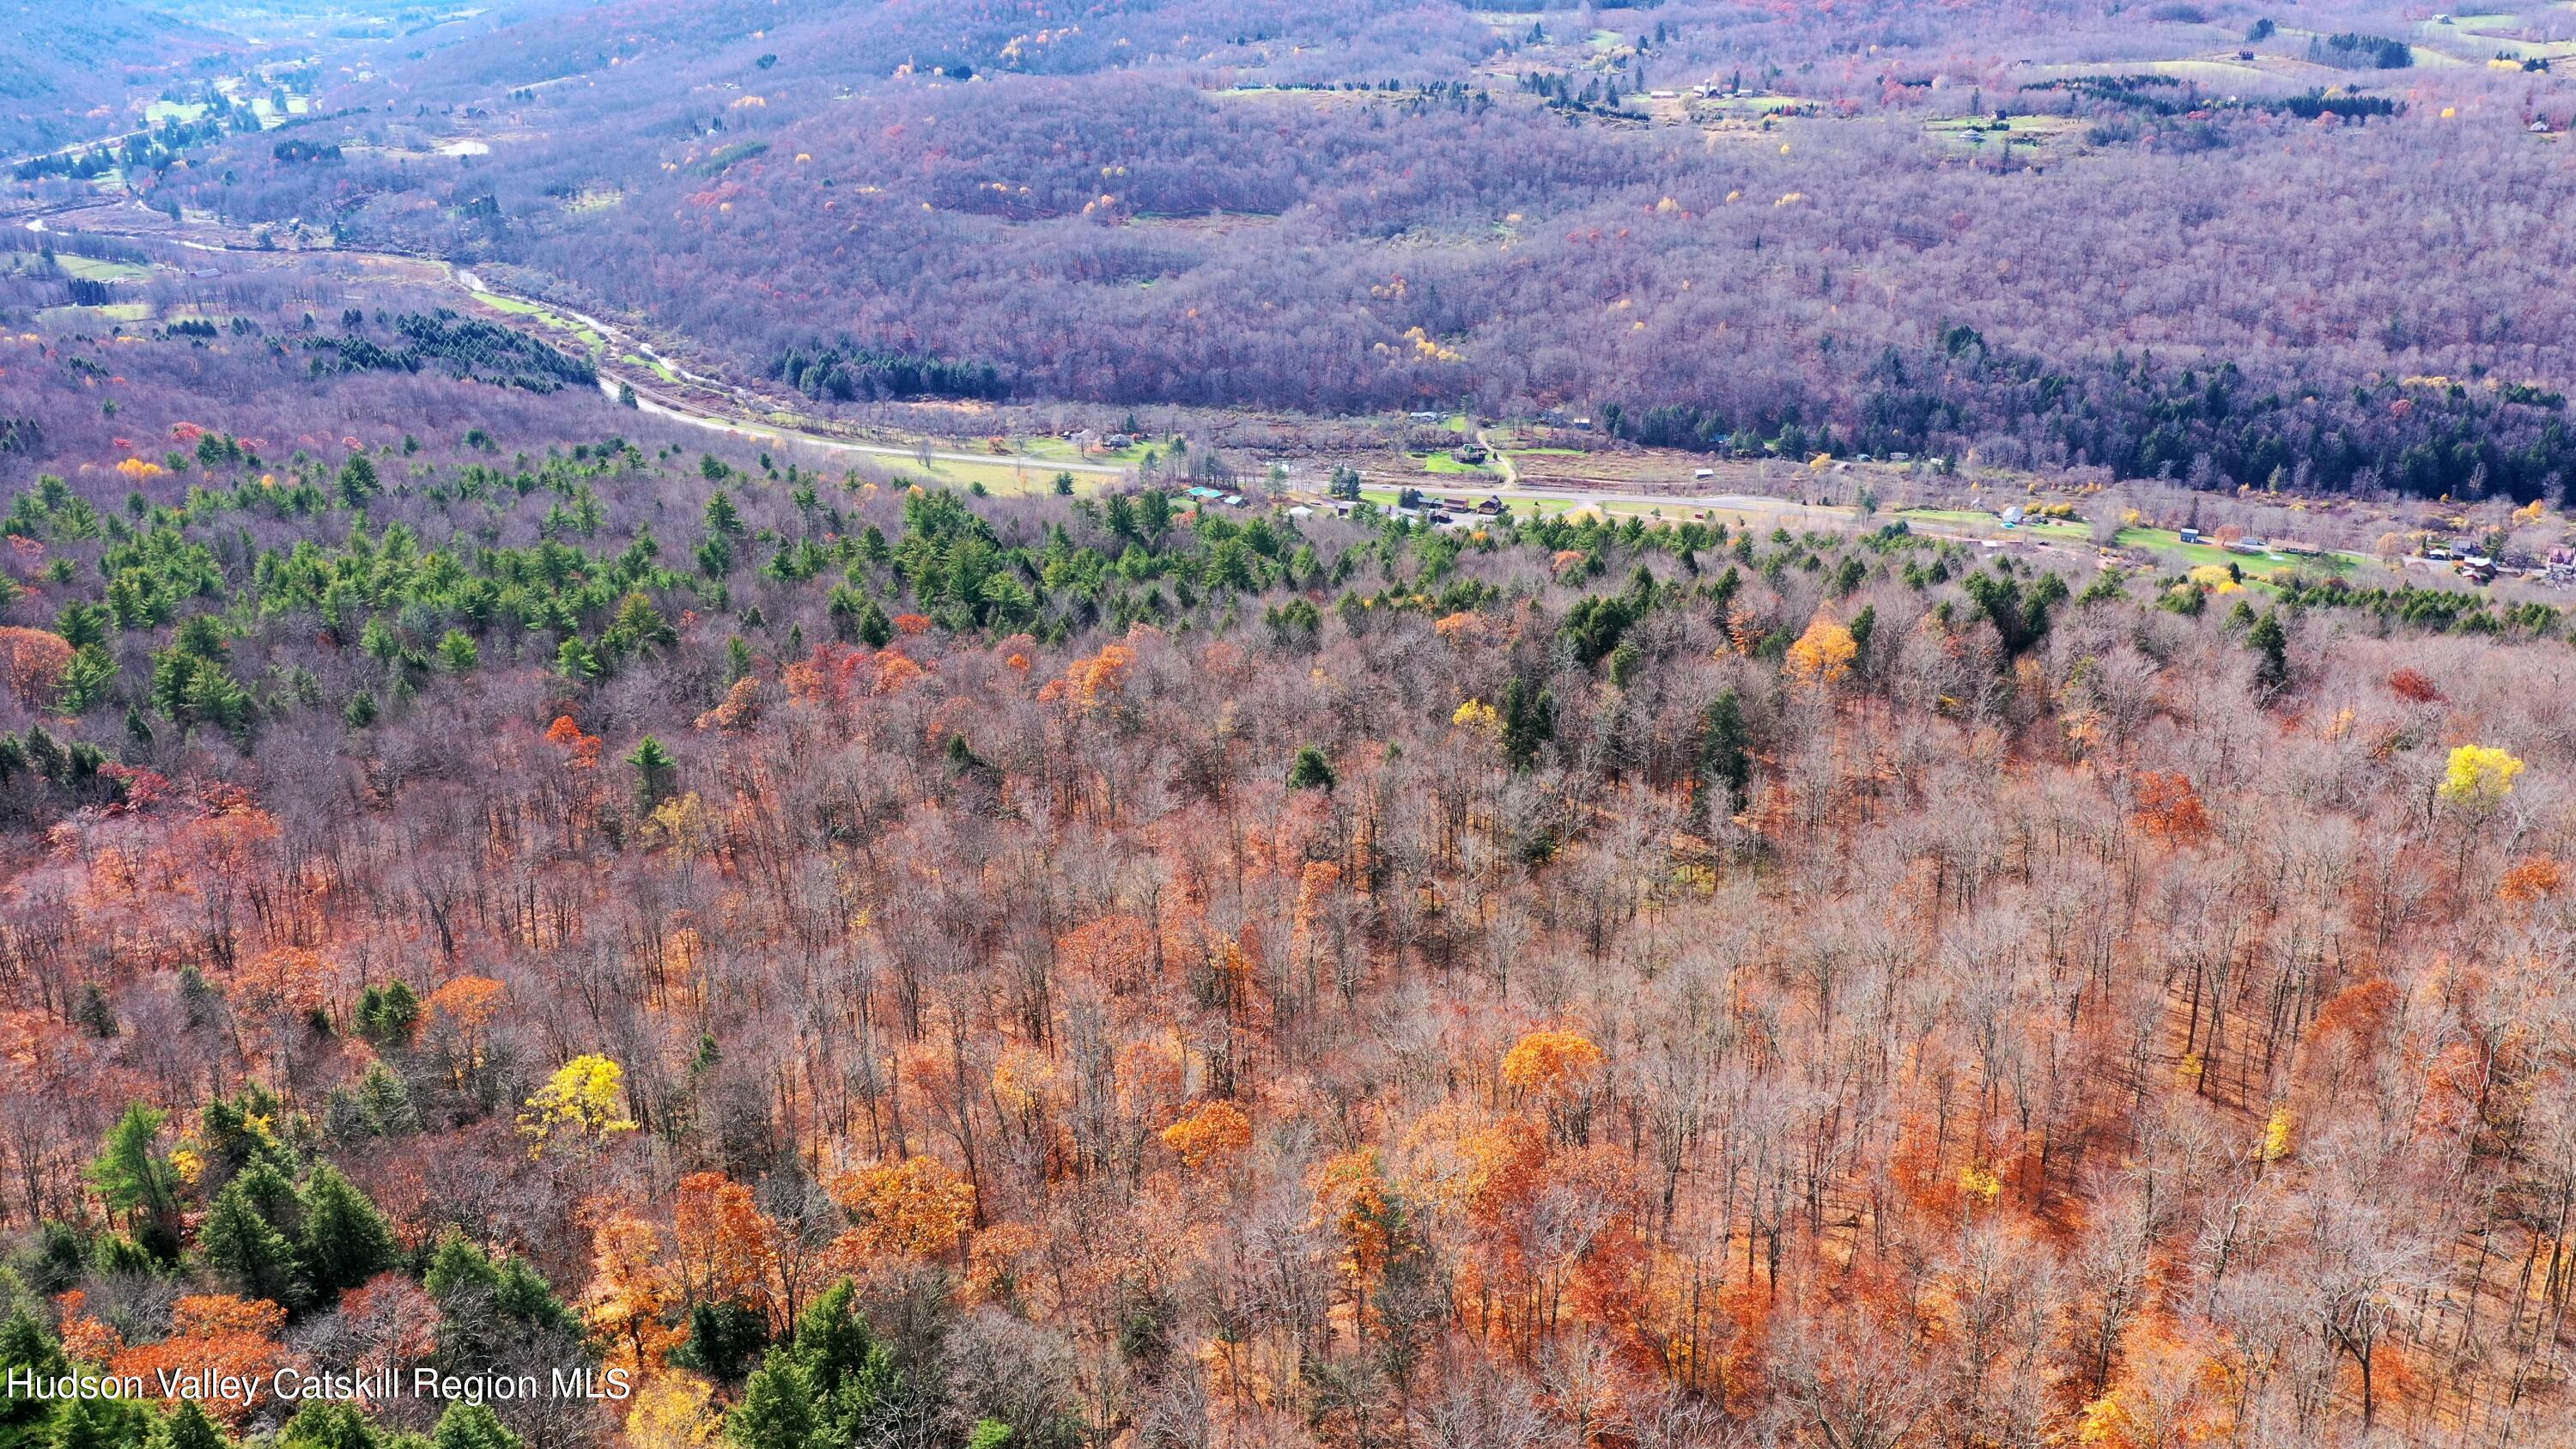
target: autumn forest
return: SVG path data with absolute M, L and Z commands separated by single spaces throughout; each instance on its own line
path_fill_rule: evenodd
M 2563 213 L 2566 17 L 2318 5 L 1654 3 L 1498 13 L 1439 3 L 637 0 L 104 0 L 76 23 L 2 16 L 0 391 L 0 1449 L 2379 1449 L 2576 1443 L 2576 558 Z

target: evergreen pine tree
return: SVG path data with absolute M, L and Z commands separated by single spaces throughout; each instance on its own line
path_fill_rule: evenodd
M 73 1017 L 93 1036 L 102 1040 L 112 1039 L 119 1035 L 120 1027 L 115 1011 L 102 988 L 95 983 L 85 983 Z
M 336 482 L 339 496 L 344 505 L 354 509 L 363 507 L 379 493 L 380 487 L 377 471 L 366 454 L 359 452 L 350 455 L 338 473 Z
M 361 1411 L 350 1403 L 316 1400 L 307 1403 L 286 1423 L 280 1434 L 282 1449 L 377 1449 L 379 1439 Z
M 257 1164 L 241 1173 L 218 1194 L 198 1233 L 199 1253 L 245 1295 L 292 1306 L 306 1297 L 304 1267 L 291 1237 L 258 1206 L 274 1168 Z
M 739 1449 L 806 1449 L 816 1427 L 811 1389 L 804 1367 L 790 1350 L 773 1349 L 746 1382 L 742 1402 L 726 1419 L 726 1434 Z
M 880 605 L 873 599 L 868 599 L 859 607 L 855 628 L 856 636 L 871 648 L 882 648 L 892 641 L 894 632 L 891 622 Z
M 2289 679 L 2289 668 L 2286 652 L 2286 635 L 2276 611 L 2266 611 L 2248 630 L 2246 642 L 2260 653 L 2256 668 L 2256 681 L 2267 689 L 2276 690 L 2286 685 Z
M 334 1296 L 396 1266 L 399 1255 L 390 1224 L 370 1200 L 333 1165 L 326 1162 L 315 1169 L 305 1188 L 305 1258 L 315 1287 L 326 1296 Z
M 145 1449 L 232 1449 L 233 1442 L 218 1423 L 193 1401 L 182 1399 L 156 1423 L 145 1440 Z
M 359 1086 L 358 1101 L 369 1129 L 379 1136 L 403 1136 L 420 1130 L 421 1122 L 403 1081 L 381 1062 L 371 1064 Z
M 359 1035 L 376 1046 L 408 1045 L 422 1010 L 417 995 L 406 983 L 397 980 L 382 986 L 370 986 L 361 993 L 357 1011 Z
M 1294 758 L 1286 778 L 1287 789 L 1293 790 L 1321 789 L 1329 793 L 1334 788 L 1336 777 L 1328 759 L 1319 747 L 1309 744 L 1301 747 Z
M 811 1398 L 814 1433 L 820 1442 L 836 1445 L 867 1442 L 876 1435 L 872 1432 L 901 1396 L 903 1383 L 887 1346 L 880 1342 L 854 1308 L 855 1288 L 844 1278 L 814 1303 L 800 1319 L 792 1352 Z
M 1749 748 L 1749 737 L 1736 690 L 1726 689 L 1705 708 L 1701 725 L 1700 770 L 1713 784 L 1722 783 L 1729 792 L 1724 808 L 1731 815 L 1748 797 L 1752 764 Z
M 523 1441 L 505 1427 L 491 1408 L 481 1404 L 453 1403 L 442 1415 L 431 1439 L 436 1449 L 524 1449 Z
M 23 1372 L 31 1382 L 54 1378 L 68 1371 L 68 1362 L 54 1338 L 22 1304 L 0 1324 L 0 1385 L 5 1385 L 11 1376 Z M 12 1393 L 0 1401 L 0 1433 L 12 1434 L 43 1418 L 50 1408 L 50 1400 Z
M 50 1449 L 139 1449 L 150 1428 L 140 1403 L 112 1397 L 72 1397 L 57 1404 L 49 1429 Z
M 109 1208 L 127 1215 L 129 1228 L 140 1242 L 164 1260 L 175 1256 L 178 1249 L 178 1174 L 157 1147 L 157 1136 L 167 1114 L 141 1103 L 133 1103 L 108 1134 L 101 1153 L 89 1168 L 89 1179 Z
M 676 760 L 654 736 L 647 734 L 626 759 L 638 771 L 637 794 L 640 808 L 649 811 L 658 806 L 670 792 L 677 767 Z

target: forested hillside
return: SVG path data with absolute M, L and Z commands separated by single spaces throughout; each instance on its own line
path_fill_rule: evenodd
M 221 52 L 226 38 L 173 16 L 122 0 L 86 0 L 77 6 L 20 0 L 0 11 L 0 33 L 11 41 L 0 53 L 0 160 L 141 128 L 141 105 L 160 86 L 180 79 Z
M 1483 11 L 1440 1 L 510 0 L 485 6 L 167 1 L 92 15 L 12 54 L 51 75 L 0 210 L 0 832 L 0 1449 L 2520 1449 L 2576 1443 L 2576 570 L 2565 151 L 2576 16 L 2330 4 L 1764 3 Z M 55 152 L 64 106 L 87 125 L 151 130 Z
M 1820 1445 L 2546 1443 L 2563 1436 L 2569 1146 L 2567 618 L 2549 606 L 2319 577 L 2075 572 L 1877 524 L 1795 536 L 1698 519 L 1501 516 L 1438 532 L 1390 515 L 1203 509 L 1152 486 L 1006 499 L 697 440 L 587 391 L 454 376 L 429 304 L 306 317 L 318 280 L 233 284 L 236 322 L 5 343 L 13 456 L 36 472 L 9 502 L 0 975 L 13 1046 L 0 1070 L 0 1360 L 48 1373 L 188 1366 L 357 1376 L 394 1364 L 496 1385 L 591 1369 L 623 1399 L 494 1388 L 483 1406 L 380 1392 L 311 1405 L 271 1387 L 198 1410 L 17 1400 L 10 1432 L 29 1445 L 356 1446 L 1022 1444 Z M 440 337 L 417 369 L 320 365 Z

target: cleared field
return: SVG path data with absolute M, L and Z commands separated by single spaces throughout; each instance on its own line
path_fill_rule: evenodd
M 1599 503 L 1579 498 L 1542 496 L 1510 495 L 1503 498 L 1514 516 L 1526 518 L 1544 518 L 1586 513 L 1621 519 L 1633 516 L 1650 522 L 1660 518 L 1677 522 L 1694 514 L 1667 507 L 1629 502 Z M 1359 495 L 1362 500 L 1390 510 L 1398 505 L 1398 490 L 1364 486 Z
M 886 459 L 878 461 L 897 477 L 964 488 L 980 483 L 987 493 L 1004 496 L 1030 496 L 1052 492 L 1057 471 L 1040 462 L 1015 463 L 1001 458 L 988 463 L 934 457 L 926 469 L 918 459 Z M 1075 473 L 1076 493 L 1097 492 L 1103 484 L 1102 475 Z
M 2249 555 L 2231 553 L 2223 548 L 2203 543 L 2185 544 L 2173 530 L 2128 528 L 2122 530 L 2118 541 L 2122 547 L 2132 547 L 2182 559 L 2193 566 L 2237 564 L 2249 577 L 2266 577 L 2283 567 L 2295 567 L 2310 571 L 2338 574 L 2350 573 L 2364 561 L 2357 556 L 2338 552 L 2303 558 L 2273 553 Z
M 507 314 L 530 317 L 548 328 L 568 333 L 588 351 L 596 356 L 604 350 L 605 340 L 596 330 L 561 316 L 538 304 L 483 291 L 470 293 L 480 303 Z
M 1428 474 L 1485 477 L 1492 476 L 1491 471 L 1483 467 L 1462 462 L 1447 453 L 1411 454 Z
M 2149 72 L 2216 85 L 2238 85 L 2262 79 L 2266 72 L 2256 63 L 2206 58 L 2178 58 L 2151 62 L 2143 68 Z
M 2523 14 L 2460 15 L 2444 21 L 2426 21 L 2418 30 L 2425 44 L 2461 54 L 2464 58 L 2483 61 L 2503 54 L 2519 59 L 2557 59 L 2576 54 L 2576 38 L 2566 38 L 2569 32 L 2576 32 L 2576 11 L 2564 9 L 2536 21 Z M 2537 27 L 2545 33 L 2536 39 L 2530 32 Z M 2555 37 L 2545 34 L 2551 29 L 2561 33 Z
M 2036 149 L 2079 138 L 2086 123 L 2071 117 L 2040 115 L 2022 115 L 2005 118 L 1954 117 L 1927 121 L 1924 126 L 1926 133 L 1964 152 L 1981 152 L 1996 146 L 2015 146 Z
M 2335 552 L 2303 557 L 2279 553 L 2241 554 L 2207 542 L 2184 543 L 2176 530 L 2131 525 L 2118 531 L 2116 547 L 2142 551 L 2190 567 L 2235 565 L 2251 579 L 2262 579 L 2283 568 L 2298 568 L 2312 573 L 2347 574 L 2366 562 L 2354 554 Z M 1995 534 L 1999 537 L 2034 537 L 2062 544 L 2085 545 L 2092 543 L 2091 528 L 2082 522 L 2051 520 L 2026 523 L 2006 529 L 1997 515 L 1982 510 L 1917 508 L 1904 510 L 1897 515 L 1901 519 Z
M 111 282 L 138 280 L 149 274 L 149 268 L 139 264 L 93 258 L 57 252 L 53 260 L 64 274 L 78 279 Z M 40 253 L 14 251 L 7 254 L 10 266 L 22 271 L 34 271 L 42 268 L 44 260 Z
M 2233 86 L 2259 82 L 2272 73 L 2273 59 L 2248 62 L 2207 58 L 2169 58 L 2165 59 L 2106 62 L 2040 64 L 2026 66 L 2019 74 L 2025 80 L 2068 80 L 2089 77 L 2110 77 L 2147 74 L 2162 75 L 2205 85 Z
M 1687 94 L 1677 100 L 1659 104 L 1700 123 L 1751 123 L 1797 118 L 1814 114 L 1813 103 L 1793 97 L 1773 95 L 1695 97 Z
M 102 322 L 113 323 L 129 323 L 149 320 L 153 315 L 151 307 L 142 301 L 90 307 L 68 306 L 42 309 L 36 314 L 39 320 L 50 324 L 75 326 Z
M 1008 439 L 1008 445 L 1013 453 L 1033 459 L 1094 464 L 1133 464 L 1141 462 L 1147 453 L 1157 450 L 1151 443 L 1119 449 L 1096 448 L 1086 453 L 1079 452 L 1071 442 L 1055 435 L 1030 435 Z
M 1798 463 L 1727 459 L 1670 451 L 1631 450 L 1590 452 L 1577 450 L 1513 449 L 1510 455 L 1523 485 L 1571 491 L 1633 492 L 1685 496 L 1726 493 L 1780 496 L 1793 500 L 1818 494 L 1838 498 L 1857 485 L 1871 482 L 1879 476 L 1864 465 L 1846 473 L 1820 474 Z M 1709 470 L 1707 479 L 1696 476 L 1701 469 Z

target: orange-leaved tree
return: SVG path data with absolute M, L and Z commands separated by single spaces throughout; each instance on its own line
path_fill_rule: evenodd
M 936 1159 L 917 1155 L 900 1162 L 883 1163 L 843 1173 L 829 1184 L 834 1198 L 852 1218 L 854 1227 L 842 1238 L 846 1250 L 870 1257 L 895 1256 L 934 1258 L 955 1248 L 973 1220 L 975 1190 L 961 1175 Z
M 134 1376 L 154 1385 L 165 1370 L 173 1377 L 202 1370 L 207 1378 L 230 1374 L 250 1385 L 252 1392 L 243 1398 L 218 1398 L 201 1406 L 236 1426 L 270 1400 L 272 1380 L 280 1370 L 300 1367 L 302 1358 L 283 1349 L 277 1338 L 285 1322 L 284 1309 L 266 1300 L 212 1294 L 179 1296 L 172 1305 L 172 1328 L 167 1337 L 156 1343 L 126 1348 L 115 1356 L 111 1371 L 118 1377 Z
M 1163 1129 L 1160 1139 L 1192 1172 L 1228 1159 L 1251 1143 L 1250 1121 L 1237 1105 L 1225 1100 L 1209 1100 Z

